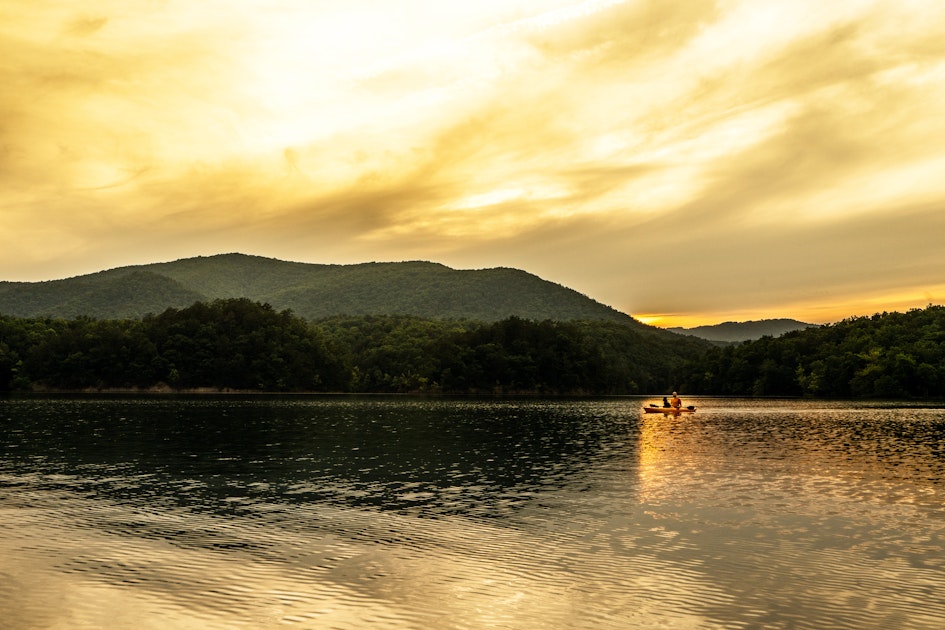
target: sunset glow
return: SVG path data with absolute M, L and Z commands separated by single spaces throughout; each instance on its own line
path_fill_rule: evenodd
M 667 327 L 786 317 L 817 323 L 945 301 L 945 4 L 932 0 L 724 0 L 709 2 L 635 0 L 434 2 L 207 0 L 106 0 L 83 6 L 61 0 L 39 0 L 0 7 L 0 112 L 0 280 L 47 280 L 119 266 L 235 251 L 303 262 L 332 263 L 424 259 L 459 268 L 516 267 L 565 285 L 645 321 Z

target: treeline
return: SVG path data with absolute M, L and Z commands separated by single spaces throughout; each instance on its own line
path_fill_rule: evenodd
M 894 398 L 913 397 L 945 397 L 945 306 L 931 306 L 902 313 L 884 313 L 866 317 L 851 318 L 837 323 L 790 333 L 776 338 L 768 337 L 734 346 L 712 349 L 683 368 L 682 386 L 688 394 L 709 394 L 726 395 Z
M 708 345 L 701 341 L 637 329 L 618 322 L 540 322 L 513 317 L 496 322 L 424 319 L 410 316 L 336 317 L 309 322 L 290 313 L 246 299 L 226 299 L 165 311 L 161 314 L 128 320 L 0 318 L 0 390 L 62 390 L 152 388 L 278 391 L 593 394 L 623 394 L 665 390 L 674 386 L 678 368 Z

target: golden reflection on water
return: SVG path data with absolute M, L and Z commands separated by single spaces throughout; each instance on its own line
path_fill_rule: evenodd
M 295 627 L 304 628 L 495 628 L 623 627 L 631 618 L 648 628 L 652 619 L 674 620 L 673 627 L 714 627 L 711 623 L 688 612 L 665 608 L 665 597 L 684 597 L 701 588 L 697 576 L 657 565 L 651 559 L 641 564 L 618 559 L 617 566 L 603 567 L 583 536 L 535 537 L 523 532 L 477 524 L 434 521 L 419 535 L 414 520 L 395 516 L 384 526 L 393 540 L 387 544 L 339 538 L 329 541 L 302 536 L 292 541 L 290 531 L 278 533 L 285 559 L 268 559 L 249 554 L 183 548 L 168 541 L 122 536 L 89 528 L 67 517 L 83 509 L 75 500 L 62 495 L 60 509 L 25 507 L 0 509 L 0 518 L 15 537 L 0 536 L 0 573 L 5 579 L 0 595 L 0 614 L 6 630 L 86 630 L 108 628 L 170 630 Z M 245 541 L 267 546 L 270 533 L 243 531 Z M 306 547 L 323 547 L 307 562 Z M 338 514 L 341 522 L 352 516 Z M 361 515 L 372 521 L 377 515 Z
M 757 614 L 757 627 L 945 628 L 945 533 L 942 448 L 945 413 L 935 408 L 913 410 L 867 405 L 804 402 L 774 403 L 718 400 L 701 406 L 696 415 L 684 417 L 640 415 L 640 507 L 653 518 L 653 528 L 699 560 L 691 565 L 728 593 L 737 594 L 743 620 Z
M 246 555 L 182 548 L 167 541 L 124 537 L 64 522 L 59 510 L 21 508 L 0 510 L 3 524 L 19 533 L 15 539 L 0 538 L 0 568 L 7 582 L 0 600 L 0 618 L 5 619 L 3 627 L 12 630 L 43 628 L 67 630 L 117 628 L 167 630 L 247 628 L 267 628 L 286 623 L 309 621 L 321 627 L 357 627 L 382 619 L 392 622 L 400 616 L 387 602 L 373 602 L 340 585 L 320 585 L 315 572 L 297 572 Z M 64 506 L 70 500 L 62 496 Z
M 646 414 L 641 412 L 641 425 L 639 445 L 639 490 L 641 502 L 648 503 L 661 493 L 660 489 L 665 479 L 665 471 L 674 461 L 678 462 L 685 454 L 675 442 L 672 424 L 691 420 L 687 417 L 682 418 L 657 414 Z

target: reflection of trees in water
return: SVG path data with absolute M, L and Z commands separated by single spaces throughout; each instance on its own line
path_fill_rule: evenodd
M 0 441 L 5 467 L 14 472 L 67 475 L 80 485 L 114 497 L 146 493 L 177 503 L 206 509 L 232 511 L 260 502 L 289 503 L 329 502 L 396 510 L 417 510 L 425 514 L 470 513 L 496 516 L 531 500 L 538 494 L 563 487 L 608 458 L 628 456 L 627 407 L 619 402 L 328 397 L 322 398 L 49 399 L 10 401 L 6 412 L 14 426 Z

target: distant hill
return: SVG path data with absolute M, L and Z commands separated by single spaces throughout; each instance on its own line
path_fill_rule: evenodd
M 675 327 L 666 329 L 672 332 L 693 336 L 712 341 L 725 342 L 738 342 L 758 339 L 764 336 L 777 337 L 789 332 L 817 326 L 791 319 L 767 319 L 758 321 L 736 322 L 726 322 L 715 325 L 687 328 Z
M 631 323 L 649 329 L 633 318 L 566 287 L 513 268 L 457 270 L 432 262 L 371 263 L 348 265 L 307 264 L 239 254 L 228 254 L 119 268 L 73 278 L 42 282 L 0 282 L 0 314 L 21 317 L 56 317 L 135 318 L 218 298 L 245 298 L 269 304 L 278 309 L 289 309 L 308 320 L 337 315 L 413 315 L 428 318 L 466 318 L 481 321 L 497 321 L 512 316 L 538 320 L 598 320 Z

